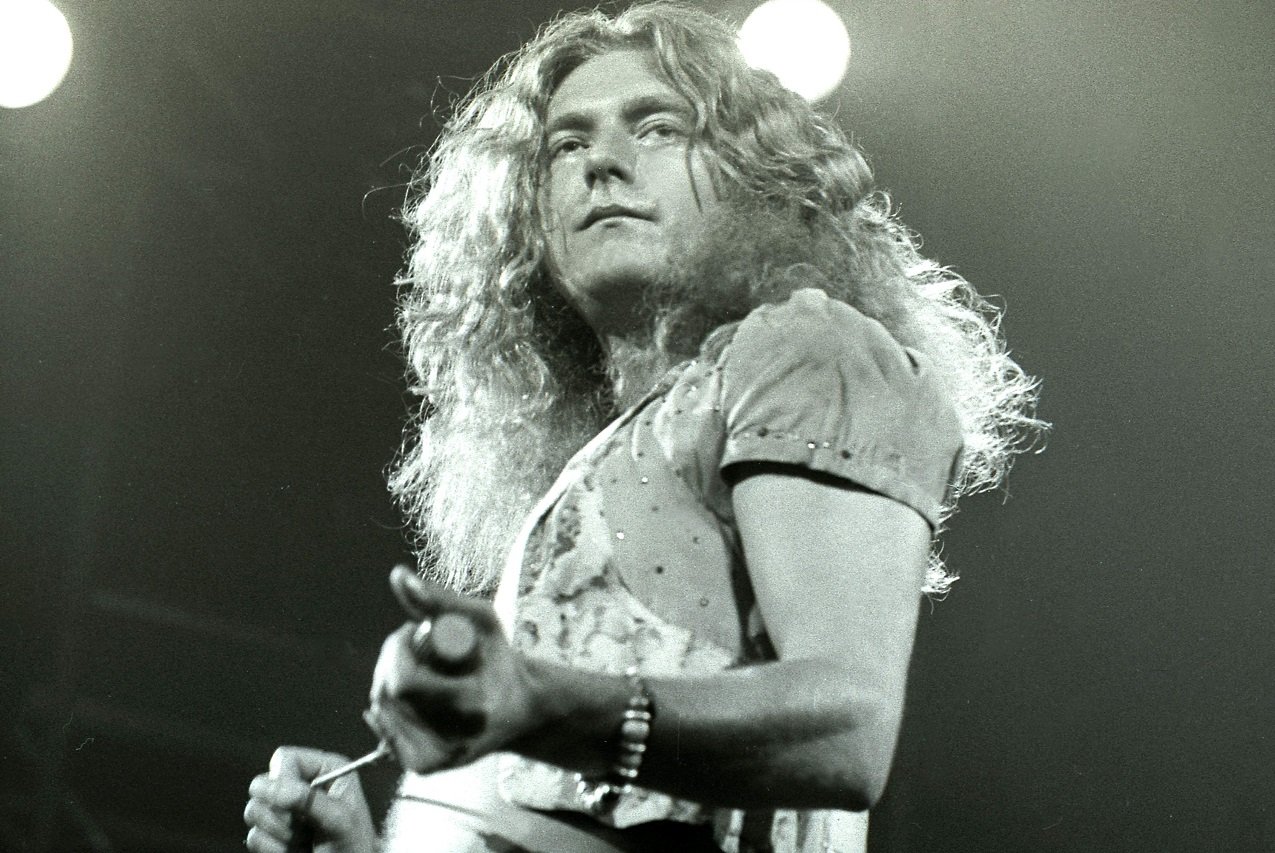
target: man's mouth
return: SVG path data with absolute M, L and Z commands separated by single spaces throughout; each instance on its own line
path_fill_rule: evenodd
M 648 213 L 638 209 L 621 205 L 609 204 L 592 208 L 584 219 L 579 230 L 586 230 L 599 221 L 621 218 L 636 219 L 651 221 L 653 217 Z

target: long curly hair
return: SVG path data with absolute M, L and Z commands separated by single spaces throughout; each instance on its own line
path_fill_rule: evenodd
M 739 321 L 752 308 L 813 283 L 883 323 L 901 342 L 927 353 L 941 371 L 964 428 L 965 446 L 947 510 L 960 495 L 996 486 L 1015 455 L 1045 426 L 1034 417 L 1036 383 L 1009 357 L 998 330 L 1000 314 L 962 279 L 920 255 L 912 235 L 894 218 L 862 155 L 837 127 L 767 73 L 746 65 L 730 26 L 707 14 L 669 2 L 635 6 L 614 18 L 597 11 L 567 15 L 548 25 L 521 50 L 502 59 L 461 103 L 413 182 L 403 217 L 414 239 L 402 276 L 399 321 L 412 389 L 422 397 L 390 473 L 389 485 L 414 530 L 423 571 L 456 589 L 481 595 L 494 590 L 504 556 L 523 517 L 575 450 L 597 431 L 635 379 L 696 353 L 713 332 Z M 684 274 L 652 289 L 655 321 L 644 352 L 608 363 L 596 338 L 557 293 L 545 270 L 546 246 L 537 198 L 545 154 L 543 122 L 550 97 L 567 74 L 592 57 L 623 48 L 648 51 L 667 80 L 694 108 L 694 143 L 707 150 L 727 215 L 679 265 Z M 952 581 L 934 549 L 925 589 L 941 594 Z M 758 232 L 772 235 L 761 250 L 729 252 L 733 263 L 721 265 L 720 244 L 755 247 Z

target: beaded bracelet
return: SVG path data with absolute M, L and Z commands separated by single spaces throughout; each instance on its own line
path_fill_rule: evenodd
M 646 749 L 654 713 L 654 705 L 645 680 L 639 676 L 637 666 L 632 666 L 625 673 L 633 691 L 623 715 L 619 730 L 619 755 L 604 780 L 594 780 L 578 777 L 577 792 L 584 807 L 594 816 L 606 815 L 612 812 L 622 796 L 628 792 L 638 776 Z

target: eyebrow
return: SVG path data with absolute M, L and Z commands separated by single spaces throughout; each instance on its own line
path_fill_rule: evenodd
M 621 112 L 622 116 L 627 123 L 657 113 L 673 113 L 688 119 L 693 115 L 691 108 L 682 98 L 672 94 L 642 95 L 624 103 Z M 593 113 L 586 111 L 573 111 L 560 114 L 547 123 L 546 133 L 552 133 L 563 130 L 591 130 L 596 123 Z

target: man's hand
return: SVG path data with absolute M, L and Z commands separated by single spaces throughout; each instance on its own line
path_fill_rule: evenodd
M 374 673 L 368 722 L 378 737 L 387 743 L 404 769 L 423 772 L 461 765 L 503 748 L 535 728 L 539 721 L 527 668 L 509 644 L 489 603 L 466 598 L 420 579 L 409 569 L 399 566 L 391 574 L 391 588 L 411 620 L 388 637 L 383 646 Z M 446 638 L 440 635 L 445 625 L 457 626 L 457 616 L 467 621 L 473 630 L 472 648 L 464 648 L 464 631 L 449 630 Z M 431 641 L 429 625 L 439 625 L 440 634 L 436 645 Z
M 313 850 L 317 853 L 374 853 L 376 846 L 375 830 L 358 776 L 351 774 L 337 779 L 328 791 L 310 788 L 310 780 L 349 761 L 344 756 L 300 747 L 281 747 L 272 756 L 269 773 L 256 776 L 249 786 L 250 799 L 244 811 L 244 821 L 250 828 L 245 844 L 254 853 L 290 853 Z

